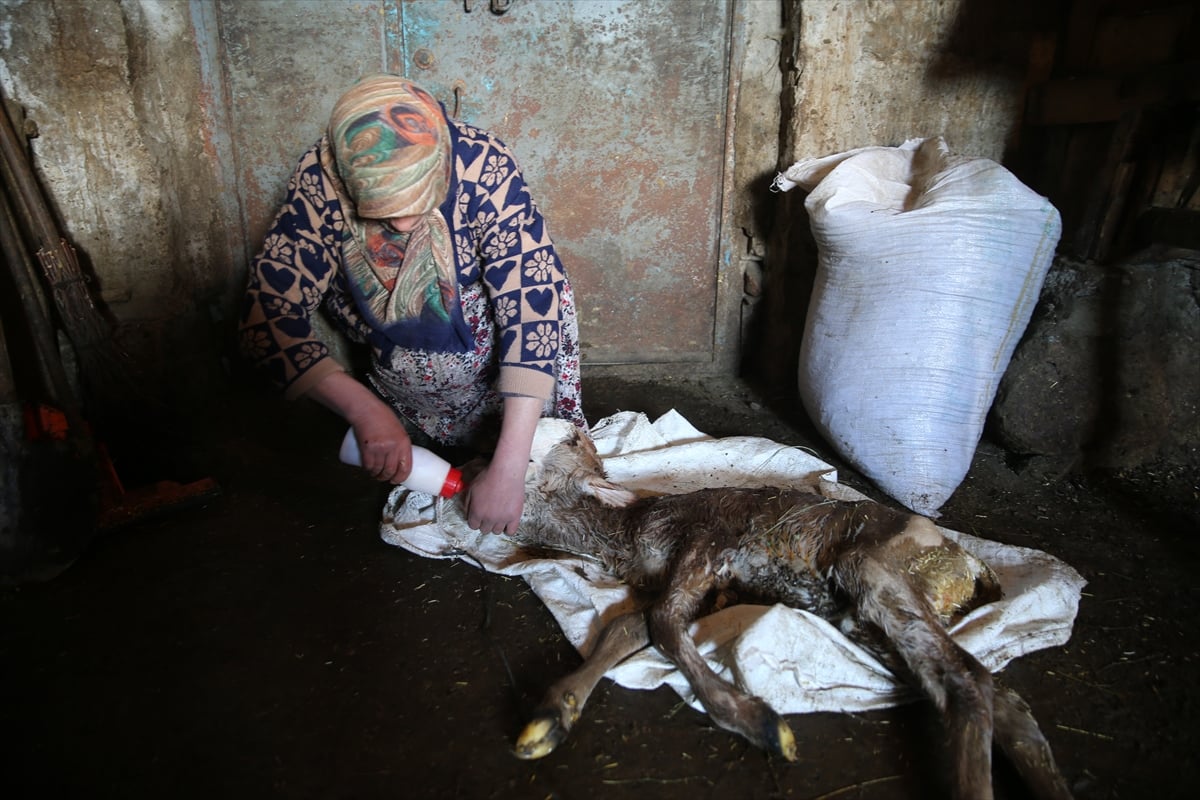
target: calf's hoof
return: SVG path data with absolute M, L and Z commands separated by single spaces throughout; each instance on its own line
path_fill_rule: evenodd
M 774 729 L 768 732 L 768 741 L 771 745 L 770 750 L 790 762 L 797 760 L 797 749 L 794 735 L 786 721 L 781 717 L 774 717 Z
M 560 715 L 553 711 L 544 711 L 537 714 L 523 729 L 514 746 L 514 755 L 525 760 L 533 760 L 542 758 L 550 754 L 566 738 L 568 730 L 562 723 Z
M 718 724 L 727 729 L 742 735 L 757 747 L 790 762 L 797 760 L 797 747 L 795 737 L 788 723 L 761 698 L 752 697 L 741 705 L 739 715 L 722 721 L 718 720 Z

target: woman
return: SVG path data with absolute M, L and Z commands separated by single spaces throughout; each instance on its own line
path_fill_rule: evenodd
M 489 133 L 447 117 L 442 106 L 420 87 L 401 77 L 382 74 L 362 78 L 335 104 L 326 134 L 302 158 L 288 186 L 288 195 L 252 266 L 240 327 L 243 352 L 291 397 L 309 396 L 342 416 L 353 428 L 365 470 L 381 481 L 402 483 L 412 467 L 410 431 L 442 445 L 479 444 L 499 416 L 499 434 L 489 466 L 472 483 L 466 500 L 469 525 L 482 532 L 514 532 L 521 515 L 525 474 L 534 430 L 541 415 L 565 418 L 586 429 L 580 403 L 578 332 L 571 290 L 541 215 L 508 148 Z M 369 387 L 349 374 L 315 335 L 310 320 L 321 305 L 351 340 L 370 346 Z

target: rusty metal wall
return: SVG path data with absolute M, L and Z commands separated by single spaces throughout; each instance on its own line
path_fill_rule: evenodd
M 487 2 L 464 3 L 445 0 L 390 0 L 378 3 L 317 0 L 228 1 L 204 7 L 194 24 L 217 43 L 205 74 L 212 88 L 207 95 L 230 126 L 228 192 L 237 197 L 249 248 L 256 248 L 298 155 L 316 139 L 336 97 L 361 74 L 388 68 L 421 82 L 462 119 L 493 131 L 514 149 L 548 221 L 579 297 L 585 363 L 714 362 L 722 263 L 726 138 L 732 15 L 731 0 L 692 0 L 652 3 L 641 0 L 513 0 L 504 14 L 490 13 Z

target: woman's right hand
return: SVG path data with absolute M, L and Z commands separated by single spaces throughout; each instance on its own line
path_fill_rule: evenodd
M 329 374 L 308 391 L 307 395 L 339 414 L 353 427 L 360 454 L 362 468 L 378 480 L 398 484 L 409 476 L 412 466 L 412 443 L 407 431 L 393 410 L 372 391 L 345 372 L 337 371 Z
M 397 416 L 388 406 L 381 404 L 381 408 L 372 410 L 351 421 L 359 448 L 362 468 L 378 480 L 400 485 L 409 475 L 412 467 L 412 446 L 410 437 Z

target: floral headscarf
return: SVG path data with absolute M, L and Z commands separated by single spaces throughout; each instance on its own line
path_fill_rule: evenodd
M 443 108 L 424 89 L 400 76 L 380 74 L 362 78 L 335 103 L 321 154 L 323 167 L 343 204 L 347 233 L 342 243 L 343 262 L 362 313 L 372 327 L 400 346 L 443 351 L 463 351 L 473 347 L 472 335 L 461 314 L 452 237 L 446 220 L 439 209 L 450 191 L 452 161 L 451 140 Z M 397 217 L 420 217 L 418 224 L 409 234 L 395 231 L 384 221 Z

